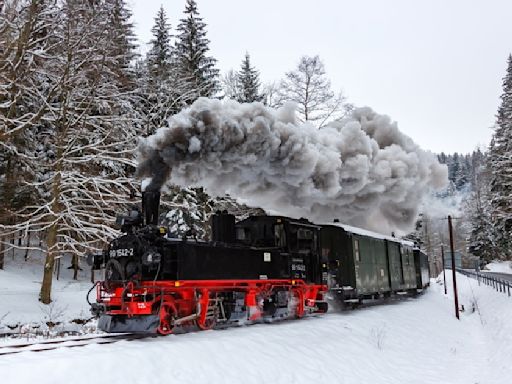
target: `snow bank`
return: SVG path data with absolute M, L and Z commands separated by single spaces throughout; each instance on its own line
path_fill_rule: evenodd
M 512 262 L 510 261 L 500 261 L 496 260 L 486 265 L 484 269 L 492 272 L 501 273 L 507 273 L 512 274 Z
M 83 268 L 88 270 L 80 271 L 79 280 L 72 280 L 72 270 L 67 269 L 71 261 L 64 257 L 62 261 L 60 280 L 54 279 L 52 286 L 52 295 L 53 303 L 49 306 L 44 305 L 38 301 L 43 272 L 43 267 L 40 260 L 30 260 L 26 262 L 6 260 L 5 270 L 0 270 L 0 328 L 0 332 L 11 332 L 6 326 L 23 325 L 30 324 L 43 327 L 45 322 L 49 320 L 67 325 L 69 329 L 73 328 L 69 322 L 75 319 L 86 319 L 90 317 L 89 307 L 85 298 L 87 291 L 93 286 L 87 276 L 90 268 Z M 91 300 L 95 296 L 91 294 Z
M 478 281 L 457 273 L 457 282 L 460 305 L 464 305 L 465 311 L 461 315 L 460 329 L 473 327 L 472 333 L 467 337 L 475 342 L 474 355 L 467 366 L 474 365 L 479 367 L 478 372 L 473 381 L 466 381 L 470 383 L 484 384 L 489 383 L 502 384 L 510 382 L 512 375 L 512 321 L 512 298 L 506 294 L 498 292 L 494 289 L 484 284 L 478 285 Z M 448 294 L 445 298 L 450 305 L 453 313 L 453 293 L 451 273 L 446 273 L 447 280 Z
M 138 175 L 142 178 L 152 178 L 147 189 L 159 189 L 167 182 L 184 187 L 202 185 L 211 195 L 222 196 L 228 193 L 252 205 L 291 217 L 306 217 L 312 220 L 332 222 L 335 218 L 352 225 L 391 232 L 397 229 L 409 229 L 415 219 L 423 196 L 430 189 L 444 186 L 447 181 L 447 167 L 438 163 L 434 154 L 422 150 L 407 136 L 401 133 L 388 116 L 377 114 L 369 108 L 360 108 L 353 111 L 350 116 L 321 129 L 297 121 L 293 104 L 276 110 L 266 107 L 260 103 L 240 104 L 231 100 L 223 101 L 202 98 L 169 120 L 169 127 L 161 128 L 153 135 L 140 141 Z

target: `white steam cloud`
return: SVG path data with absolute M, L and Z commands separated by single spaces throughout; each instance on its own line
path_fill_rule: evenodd
M 408 137 L 401 133 L 389 117 L 377 114 L 369 108 L 356 109 L 346 118 L 321 129 L 296 121 L 294 105 L 287 105 L 277 110 L 266 107 L 260 103 L 242 104 L 232 101 L 222 101 L 202 98 L 169 120 L 169 127 L 161 128 L 153 135 L 140 141 L 138 176 L 152 179 L 147 190 L 158 190 L 166 183 L 182 186 L 203 186 L 210 195 L 222 196 L 228 193 L 252 205 L 293 217 L 305 217 L 316 222 L 329 222 L 336 218 L 345 223 L 383 231 L 407 229 L 413 224 L 423 197 L 430 189 L 443 187 L 447 182 L 447 167 L 438 163 L 434 154 L 422 150 Z

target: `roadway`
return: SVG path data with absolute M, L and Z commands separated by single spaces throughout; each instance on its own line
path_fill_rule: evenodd
M 491 276 L 504 280 L 512 282 L 512 274 L 506 273 L 491 272 L 481 271 L 482 275 L 487 275 Z

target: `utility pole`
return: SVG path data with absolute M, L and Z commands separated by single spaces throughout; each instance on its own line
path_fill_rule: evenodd
M 458 296 L 457 292 L 456 279 L 456 274 L 455 257 L 453 237 L 452 218 L 449 214 L 448 219 L 450 242 L 451 259 L 452 269 L 453 286 L 454 292 L 455 314 L 458 320 L 459 318 L 460 320 L 459 313 Z
M 445 269 L 445 261 L 444 250 L 444 246 L 445 245 L 441 244 L 441 248 L 442 264 L 443 271 L 444 287 L 444 292 L 446 296 L 447 294 L 446 278 Z

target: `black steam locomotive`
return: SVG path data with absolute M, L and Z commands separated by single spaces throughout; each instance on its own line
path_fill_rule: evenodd
M 206 242 L 188 239 L 169 238 L 164 228 L 157 226 L 160 194 L 156 192 L 144 192 L 142 214 L 135 209 L 118 220 L 124 235 L 112 241 L 103 254 L 92 257 L 90 261 L 94 269 L 105 268 L 105 279 L 97 284 L 97 301 L 91 304 L 92 312 L 99 316 L 99 328 L 108 332 L 141 332 L 169 334 L 177 327 L 193 325 L 203 329 L 249 321 L 282 319 L 326 312 L 328 307 L 326 297 L 329 291 L 342 302 L 357 302 L 365 298 L 402 292 L 416 292 L 428 286 L 428 266 L 425 255 L 408 243 L 401 242 L 396 239 L 374 235 L 338 224 L 316 225 L 304 219 L 295 219 L 279 216 L 253 216 L 237 223 L 234 216 L 224 213 L 216 213 L 212 218 L 212 241 Z

